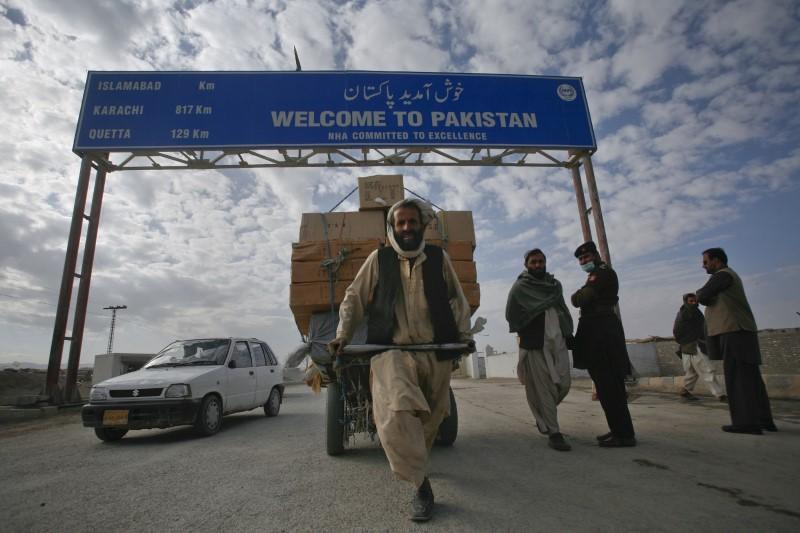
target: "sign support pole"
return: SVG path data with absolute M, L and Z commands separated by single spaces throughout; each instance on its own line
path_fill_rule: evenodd
M 600 254 L 604 261 L 610 266 L 612 265 L 600 202 L 599 195 L 597 187 L 592 163 L 590 155 L 584 155 L 582 159 L 585 167 L 587 183 L 597 235 Z M 615 312 L 621 321 L 621 312 L 618 303 L 614 307 Z
M 98 230 L 106 177 L 106 170 L 100 166 L 96 173 L 85 244 L 74 318 L 72 336 L 69 355 L 64 398 L 66 402 L 71 402 L 75 399 L 77 375 L 79 365 L 91 279 Z
M 584 242 L 592 240 L 592 235 L 588 217 L 588 211 L 586 205 L 585 197 L 578 163 L 570 168 L 571 172 L 576 196 L 578 211 Z
M 584 155 L 582 159 L 585 168 L 587 185 L 591 204 L 591 208 L 594 220 L 595 229 L 597 233 L 599 250 L 602 258 L 611 267 L 611 261 L 602 212 L 601 206 L 592 163 L 590 155 Z
M 59 399 L 58 382 L 64 342 L 72 339 L 66 337 L 66 330 L 81 234 L 83 217 L 88 191 L 88 187 L 92 166 L 90 155 L 83 155 L 82 160 L 69 235 L 63 270 L 57 310 L 54 325 L 46 382 L 46 393 L 52 403 L 57 403 Z

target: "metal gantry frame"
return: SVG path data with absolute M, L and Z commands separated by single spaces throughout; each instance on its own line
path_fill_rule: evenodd
M 123 170 L 186 169 L 281 168 L 343 168 L 377 166 L 469 166 L 534 167 L 568 167 L 574 165 L 581 154 L 569 153 L 566 158 L 557 156 L 547 149 L 518 147 L 470 148 L 436 147 L 424 147 L 380 148 L 371 147 L 332 148 L 328 147 L 214 150 L 181 150 L 177 151 L 157 150 L 142 150 L 126 153 L 115 153 L 113 159 L 107 154 L 90 154 L 95 162 L 110 172 Z
M 514 167 L 565 168 L 571 171 L 584 241 L 593 239 L 588 216 L 592 214 L 601 256 L 610 265 L 610 257 L 598 191 L 591 159 L 594 150 L 556 150 L 533 147 L 490 147 L 460 148 L 435 146 L 415 147 L 366 147 L 313 147 L 188 150 L 147 150 L 79 153 L 82 159 L 68 240 L 50 351 L 45 392 L 53 404 L 69 403 L 80 400 L 76 386 L 96 242 L 106 177 L 109 172 L 141 170 L 293 168 L 414 167 L 450 166 L 469 167 Z M 71 342 L 64 391 L 59 388 L 59 376 L 65 340 Z M 77 277 L 79 283 L 71 334 L 66 335 L 74 281 Z M 85 213 L 90 179 L 94 171 L 94 187 L 89 215 Z M 586 181 L 591 207 L 587 209 L 580 168 L 585 169 Z M 76 269 L 80 246 L 83 240 L 83 258 L 80 273 Z M 81 240 L 83 220 L 89 222 L 85 237 Z

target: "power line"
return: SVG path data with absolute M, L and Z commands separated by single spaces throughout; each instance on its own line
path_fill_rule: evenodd
M 14 299 L 19 300 L 26 303 L 32 303 L 42 305 L 46 305 L 50 307 L 58 307 L 57 305 L 43 300 L 21 296 L 17 296 L 5 293 L 0 293 L 0 296 L 6 297 Z M 99 313 L 88 312 L 87 310 L 87 314 L 95 316 L 106 316 Z

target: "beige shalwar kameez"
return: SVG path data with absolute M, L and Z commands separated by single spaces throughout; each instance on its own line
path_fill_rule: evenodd
M 371 388 L 373 400 L 373 413 L 379 437 L 391 467 L 396 476 L 420 487 L 426 474 L 428 455 L 442 421 L 449 413 L 449 384 L 453 365 L 451 360 L 438 361 L 435 352 L 412 352 L 392 350 L 374 356 L 371 361 Z M 414 259 L 412 268 L 410 260 L 399 255 L 402 290 L 396 299 L 393 343 L 397 345 L 434 342 L 434 333 L 423 285 L 422 266 L 426 258 L 423 251 Z M 378 255 L 376 250 L 368 258 L 347 290 L 339 311 L 340 320 L 336 336 L 349 341 L 356 327 L 363 320 L 368 303 L 377 284 L 379 273 Z M 470 340 L 470 308 L 446 251 L 443 258 L 443 273 L 451 308 L 463 342 Z
M 545 310 L 544 343 L 541 350 L 519 349 L 519 360 L 517 368 L 518 378 L 525 388 L 528 403 L 540 432 L 548 435 L 560 432 L 557 417 L 557 407 L 567 394 L 571 386 L 570 363 L 566 344 L 559 323 L 558 314 L 555 308 L 551 307 Z

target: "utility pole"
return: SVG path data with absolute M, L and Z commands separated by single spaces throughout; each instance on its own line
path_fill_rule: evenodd
M 112 353 L 113 340 L 114 334 L 115 325 L 116 311 L 122 309 L 127 309 L 127 305 L 122 305 L 120 306 L 111 306 L 102 308 L 105 310 L 112 310 L 112 316 L 108 344 L 107 349 L 107 353 Z

